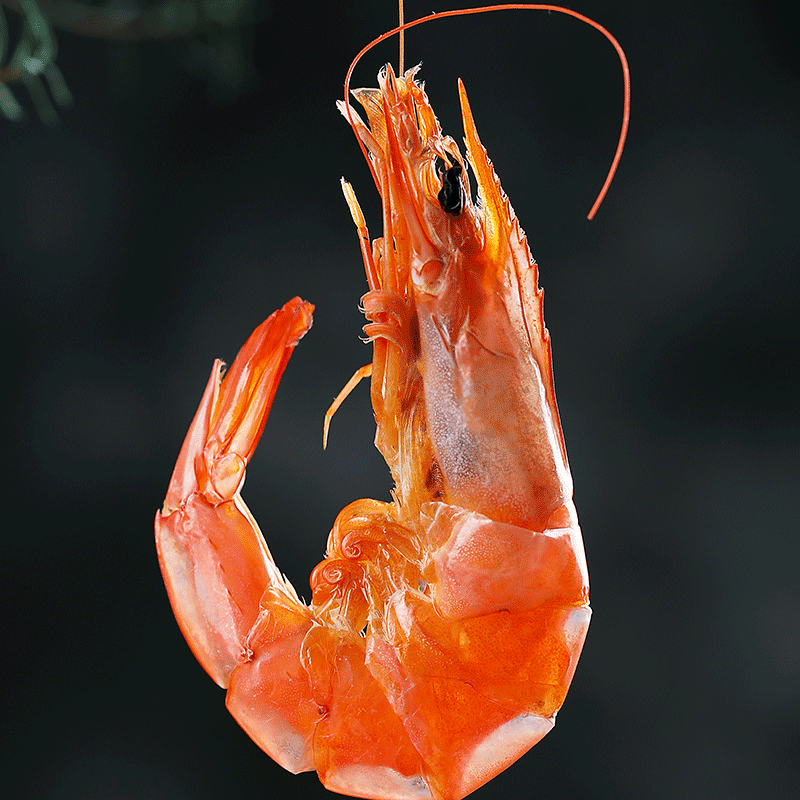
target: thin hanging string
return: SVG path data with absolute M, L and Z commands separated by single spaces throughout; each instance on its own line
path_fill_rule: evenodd
M 537 10 L 557 12 L 573 17 L 591 26 L 603 34 L 616 50 L 622 66 L 624 86 L 624 104 L 621 131 L 613 160 L 604 183 L 587 216 L 589 220 L 593 219 L 606 194 L 611 183 L 622 155 L 629 125 L 630 109 L 630 74 L 627 59 L 621 46 L 608 30 L 598 23 L 582 14 L 560 6 L 545 4 L 505 4 L 447 11 L 430 15 L 408 22 L 403 22 L 403 8 L 401 0 L 400 5 L 400 24 L 395 28 L 381 35 L 367 45 L 356 55 L 347 72 L 344 85 L 346 114 L 351 126 L 355 125 L 348 99 L 352 74 L 355 67 L 364 55 L 378 44 L 395 35 L 400 34 L 400 74 L 403 75 L 404 32 L 412 27 L 438 19 L 456 16 L 477 14 L 505 10 Z M 380 188 L 378 180 L 364 144 L 359 138 L 359 145 L 369 166 L 376 184 Z
M 399 70 L 398 74 L 402 76 L 404 73 L 404 43 L 405 39 L 404 16 L 404 5 L 403 0 L 398 0 L 399 34 Z

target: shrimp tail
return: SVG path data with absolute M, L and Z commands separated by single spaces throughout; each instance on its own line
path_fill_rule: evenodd
M 259 600 L 268 586 L 292 599 L 295 591 L 280 575 L 252 516 L 240 496 L 247 463 L 258 443 L 279 382 L 294 347 L 310 326 L 313 307 L 296 297 L 258 327 L 243 347 L 223 382 L 223 362 L 216 360 L 196 414 L 185 439 L 170 482 L 163 509 L 156 516 L 155 528 L 158 554 L 167 589 L 180 626 L 197 659 L 215 681 L 225 689 L 235 667 L 247 657 L 247 637 L 259 613 Z

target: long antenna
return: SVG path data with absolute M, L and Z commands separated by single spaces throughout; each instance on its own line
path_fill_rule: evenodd
M 615 49 L 622 65 L 624 86 L 624 104 L 621 131 L 613 160 L 604 183 L 586 218 L 593 219 L 609 188 L 620 160 L 628 131 L 630 112 L 630 74 L 627 59 L 621 46 L 608 30 L 598 23 L 582 14 L 561 6 L 545 4 L 521 4 L 513 3 L 447 11 L 429 15 L 410 22 L 401 22 L 399 26 L 381 35 L 364 47 L 353 60 L 347 72 L 344 86 L 345 94 L 345 110 L 349 123 L 354 127 L 352 113 L 348 98 L 352 73 L 355 67 L 364 55 L 375 46 L 396 34 L 400 34 L 400 75 L 403 68 L 403 53 L 404 31 L 412 27 L 438 19 L 462 15 L 469 15 L 504 10 L 538 10 L 558 12 L 575 18 L 593 27 L 605 36 Z M 358 142 L 378 186 L 380 186 L 365 146 L 359 137 Z M 400 12 L 402 16 L 402 0 L 400 0 Z

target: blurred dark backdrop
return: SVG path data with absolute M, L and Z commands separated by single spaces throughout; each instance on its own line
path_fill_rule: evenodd
M 354 183 L 375 237 L 381 228 L 377 196 L 352 134 L 334 107 L 348 62 L 362 45 L 395 23 L 392 0 L 307 4 L 276 1 L 259 5 L 248 90 L 238 96 L 190 73 L 174 43 L 117 44 L 58 32 L 58 63 L 76 100 L 56 124 L 0 122 L 0 259 L 6 367 L 4 572 L 7 581 L 5 623 L 4 796 L 19 798 L 190 798 L 330 796 L 312 774 L 290 777 L 254 746 L 225 711 L 223 693 L 203 674 L 178 631 L 163 588 L 153 547 L 152 520 L 214 357 L 232 358 L 253 327 L 296 293 L 317 305 L 314 328 L 295 351 L 244 493 L 280 565 L 304 596 L 337 510 L 361 495 L 388 499 L 389 473 L 371 442 L 374 433 L 366 386 L 359 387 L 335 418 L 327 453 L 321 450 L 322 413 L 353 370 L 367 361 L 357 304 L 365 286 L 355 233 L 338 184 L 342 174 Z M 594 223 L 584 219 L 613 155 L 623 101 L 618 57 L 598 33 L 566 17 L 524 11 L 437 22 L 407 34 L 407 63 L 424 61 L 422 76 L 445 129 L 460 139 L 456 77 L 466 82 L 478 127 L 540 263 L 561 410 L 593 586 L 594 618 L 577 675 L 554 732 L 474 798 L 790 798 L 800 785 L 800 557 L 798 189 L 800 182 L 797 38 L 775 3 L 648 3 L 585 0 L 573 6 L 609 27 L 627 50 L 634 84 L 630 138 L 616 180 Z M 371 86 L 380 64 L 397 56 L 394 41 L 366 57 L 354 84 Z M 406 0 L 407 19 L 458 5 Z M 14 95 L 33 110 L 19 85 Z

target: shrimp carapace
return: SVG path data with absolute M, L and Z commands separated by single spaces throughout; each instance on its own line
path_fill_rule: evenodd
M 571 497 L 571 485 L 554 394 L 548 332 L 544 327 L 536 264 L 531 257 L 523 233 L 480 142 L 463 85 L 459 85 L 468 161 L 477 182 L 477 201 L 472 201 L 464 160 L 453 138 L 443 135 L 423 88 L 415 80 L 418 67 L 399 78 L 388 65 L 379 77 L 379 89 L 353 92 L 366 112 L 369 128 L 354 111 L 342 109 L 367 149 L 381 189 L 384 206 L 384 236 L 374 243 L 366 275 L 376 275 L 362 304 L 371 323 L 364 328 L 370 338 L 384 342 L 373 361 L 372 381 L 378 431 L 377 444 L 393 471 L 403 506 L 415 507 L 430 498 L 407 478 L 421 468 L 427 476 L 434 458 L 447 502 L 484 513 L 495 519 L 542 531 L 549 517 Z M 356 218 L 362 216 L 351 189 L 347 194 Z M 414 432 L 404 444 L 399 441 L 405 431 Z

